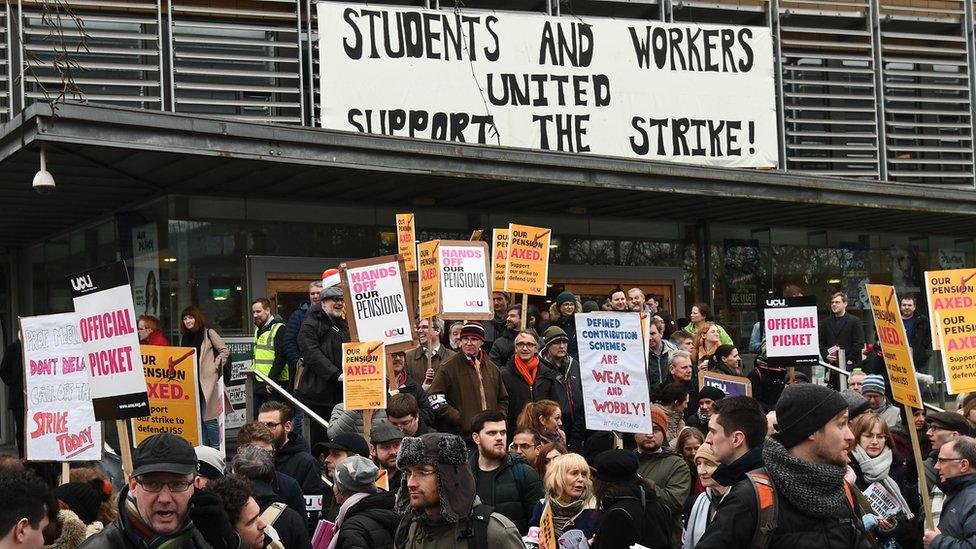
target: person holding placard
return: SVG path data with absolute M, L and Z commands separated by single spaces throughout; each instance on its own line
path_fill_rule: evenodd
M 451 359 L 457 353 L 441 344 L 441 336 L 444 331 L 444 320 L 438 317 L 433 317 L 429 319 L 419 319 L 417 323 L 417 333 L 420 345 L 404 352 L 404 366 L 406 375 L 417 383 L 426 391 L 433 380 L 434 375 L 443 362 Z M 402 375 L 397 378 L 400 385 L 405 385 L 407 381 Z M 427 353 L 431 354 L 430 361 L 431 368 L 428 372 Z
M 532 526 L 538 526 L 546 505 L 552 509 L 555 535 L 558 538 L 568 531 L 575 529 L 582 531 L 584 538 L 589 539 L 593 533 L 596 521 L 596 502 L 593 496 L 593 491 L 590 467 L 582 455 L 571 453 L 555 458 L 547 469 L 543 482 L 545 497 L 535 504 L 532 517 L 528 523 Z
M 230 356 L 229 350 L 216 331 L 206 326 L 203 313 L 199 308 L 192 306 L 184 309 L 180 315 L 181 321 L 180 328 L 181 332 L 180 347 L 195 347 L 198 360 L 198 368 L 203 440 L 203 444 L 215 448 L 219 448 L 221 436 L 217 419 L 220 412 L 220 401 L 223 397 L 218 384 L 223 368 Z
M 303 367 L 294 393 L 299 400 L 323 418 L 331 416 L 332 408 L 342 400 L 342 344 L 351 341 L 348 323 L 343 315 L 344 298 L 341 287 L 335 285 L 324 289 L 320 295 L 320 302 L 310 307 L 309 311 L 299 331 L 298 339 L 303 361 Z M 309 421 L 311 444 L 328 440 L 326 428 L 313 421 Z

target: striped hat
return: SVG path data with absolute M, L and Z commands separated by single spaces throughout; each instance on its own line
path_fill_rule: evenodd
M 885 394 L 886 385 L 883 376 L 876 374 L 871 374 L 866 376 L 863 382 L 861 390 L 862 395 L 870 392 L 880 394 Z
M 474 337 L 484 341 L 485 339 L 485 330 L 481 324 L 473 322 L 470 322 L 463 325 L 460 334 L 460 338 L 469 337 Z

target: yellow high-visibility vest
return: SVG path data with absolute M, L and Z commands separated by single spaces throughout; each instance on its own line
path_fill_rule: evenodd
M 268 376 L 274 363 L 275 358 L 274 339 L 278 330 L 284 326 L 281 322 L 275 322 L 270 329 L 265 331 L 258 335 L 258 329 L 256 328 L 254 334 L 255 341 L 254 346 L 254 357 L 252 367 L 256 370 Z M 278 381 L 285 381 L 289 380 L 289 376 L 288 367 L 283 368 Z

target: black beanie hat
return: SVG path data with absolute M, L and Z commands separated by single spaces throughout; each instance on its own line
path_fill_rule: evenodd
M 620 449 L 613 449 L 602 452 L 595 457 L 592 463 L 597 478 L 603 482 L 612 483 L 621 483 L 631 481 L 637 478 L 638 466 L 638 461 L 636 453 Z
M 707 398 L 716 401 L 723 399 L 726 396 L 723 390 L 713 386 L 705 386 L 699 390 L 699 399 L 703 398 Z
M 785 386 L 776 404 L 777 438 L 787 448 L 792 448 L 820 429 L 841 412 L 848 409 L 847 401 L 836 391 L 824 386 L 804 383 Z
M 105 481 L 101 479 L 93 479 L 87 482 L 71 482 L 58 486 L 54 491 L 56 498 L 65 504 L 72 511 L 87 525 L 95 522 L 98 518 L 99 509 L 102 502 L 107 500 L 112 493 L 109 487 L 106 495 Z

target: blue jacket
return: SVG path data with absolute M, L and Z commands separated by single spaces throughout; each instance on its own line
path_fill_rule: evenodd
M 976 546 L 976 478 L 972 474 L 953 478 L 939 484 L 946 496 L 938 526 L 941 533 L 933 539 L 930 549 L 953 549 L 970 548 Z
M 301 357 L 301 352 L 298 345 L 298 333 L 308 311 L 310 306 L 309 302 L 304 302 L 298 309 L 289 316 L 285 329 L 285 334 L 284 349 L 287 362 L 289 366 L 295 367 Z

